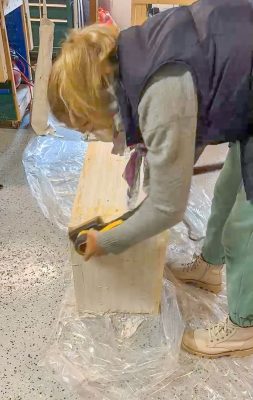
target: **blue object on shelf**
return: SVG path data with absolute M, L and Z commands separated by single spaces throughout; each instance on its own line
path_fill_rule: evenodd
M 25 60 L 28 60 L 27 48 L 26 47 L 25 35 L 23 25 L 22 12 L 21 7 L 19 7 L 6 15 L 5 19 L 8 38 L 9 44 L 12 49 L 17 51 Z M 24 64 L 24 71 L 22 71 L 28 79 L 31 79 L 29 68 L 27 64 Z
M 9 89 L 0 89 L 0 95 L 4 95 L 12 93 L 11 92 L 11 90 Z

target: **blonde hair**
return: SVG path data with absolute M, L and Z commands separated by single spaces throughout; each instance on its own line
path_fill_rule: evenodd
M 61 52 L 53 66 L 49 81 L 48 90 L 48 99 L 52 112 L 59 121 L 63 122 L 67 125 L 78 129 L 82 132 L 82 127 L 88 122 L 97 127 L 104 128 L 111 128 L 112 124 L 112 117 L 109 111 L 109 95 L 105 89 L 109 86 L 110 78 L 113 74 L 113 62 L 110 61 L 116 53 L 116 44 L 119 31 L 115 26 L 99 25 L 95 24 L 80 30 L 72 30 L 65 42 L 63 43 Z

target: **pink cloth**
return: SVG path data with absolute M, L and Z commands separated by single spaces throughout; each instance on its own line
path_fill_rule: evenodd
M 126 181 L 128 185 L 128 205 L 130 209 L 134 208 L 136 204 L 138 197 L 140 186 L 140 171 L 142 163 L 143 157 L 146 157 L 147 150 L 143 144 L 135 146 L 134 150 L 131 155 L 124 172 L 123 177 Z

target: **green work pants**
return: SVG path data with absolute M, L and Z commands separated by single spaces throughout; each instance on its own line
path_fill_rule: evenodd
M 240 144 L 236 143 L 231 145 L 225 164 L 217 181 L 214 192 L 211 215 L 208 224 L 205 242 L 202 251 L 202 255 L 205 260 L 211 264 L 219 264 L 226 263 L 228 302 L 230 318 L 236 324 L 243 327 L 253 326 L 253 202 L 247 201 L 242 179 L 240 153 Z

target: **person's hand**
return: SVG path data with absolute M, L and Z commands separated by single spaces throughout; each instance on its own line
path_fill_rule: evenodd
M 90 258 L 95 256 L 96 257 L 101 256 L 106 254 L 106 253 L 97 243 L 97 238 L 98 232 L 94 230 L 89 230 L 87 234 L 87 242 L 85 256 L 84 255 L 85 261 L 88 261 Z

